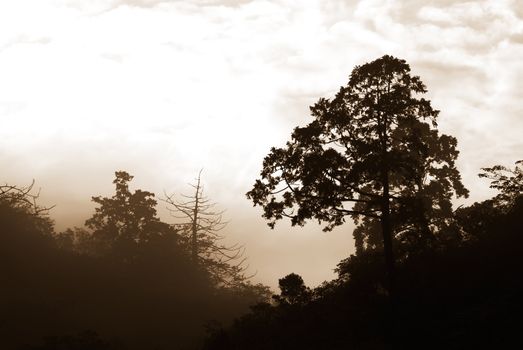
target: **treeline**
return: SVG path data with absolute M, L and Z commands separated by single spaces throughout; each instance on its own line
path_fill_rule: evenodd
M 457 228 L 443 233 L 455 238 L 452 242 L 430 250 L 414 251 L 396 265 L 396 291 L 394 305 L 390 303 L 384 266 L 383 251 L 370 250 L 353 255 L 337 264 L 338 278 L 313 289 L 306 287 L 300 275 L 292 274 L 279 280 L 281 292 L 269 303 L 261 303 L 251 307 L 251 311 L 234 322 L 231 328 L 216 327 L 207 341 L 205 349 L 402 349 L 492 349 L 509 348 L 521 343 L 520 335 L 521 317 L 523 313 L 521 266 L 523 195 L 512 196 L 510 201 L 504 202 L 505 192 L 493 199 L 458 209 L 455 213 Z M 523 183 L 520 178 L 520 194 Z
M 272 228 L 280 219 L 289 219 L 292 225 L 303 225 L 309 220 L 319 221 L 327 232 L 351 219 L 357 227 L 353 231 L 356 253 L 338 264 L 338 278 L 312 290 L 306 287 L 300 276 L 292 274 L 280 279 L 281 293 L 270 303 L 258 304 L 229 329 L 217 328 L 206 344 L 206 349 L 438 349 L 505 348 L 512 342 L 518 342 L 518 320 L 521 315 L 522 282 L 520 278 L 523 204 L 523 161 L 517 162 L 514 169 L 498 166 L 482 169 L 480 176 L 492 179 L 491 187 L 499 190 L 500 194 L 491 200 L 453 210 L 453 198 L 469 196 L 456 165 L 458 153 L 456 138 L 438 131 L 438 112 L 423 95 L 428 91 L 419 76 L 412 75 L 407 61 L 387 55 L 353 69 L 346 86 L 341 87 L 332 99 L 321 98 L 311 108 L 312 122 L 295 128 L 284 147 L 273 147 L 263 161 L 261 173 L 246 196 L 263 209 L 263 216 Z
M 246 310 L 249 305 L 268 298 L 268 287 L 251 284 L 242 267 L 234 248 L 226 261 L 221 255 L 211 254 L 213 249 L 228 249 L 219 245 L 207 226 L 196 226 L 187 222 L 176 225 L 167 224 L 158 218 L 156 211 L 157 202 L 153 193 L 141 190 L 131 191 L 128 186 L 132 176 L 123 171 L 115 173 L 115 194 L 111 197 L 92 197 L 97 206 L 94 215 L 86 221 L 85 227 L 56 232 L 46 209 L 37 205 L 30 187 L 0 186 L 0 348 L 5 349 L 88 350 L 109 349 L 195 349 L 200 347 L 206 326 L 221 322 L 226 323 Z M 194 240 L 190 239 L 194 232 L 199 236 Z M 195 256 L 195 244 L 198 248 Z
M 422 95 L 428 91 L 418 76 L 411 75 L 407 62 L 388 55 L 354 69 L 347 83 L 332 100 L 322 98 L 311 107 L 312 123 L 295 129 L 285 147 L 272 148 L 264 160 L 260 176 L 246 196 L 262 209 L 270 227 L 283 218 L 300 227 L 310 219 L 324 225 L 325 232 L 354 220 L 355 253 L 337 264 L 338 277 L 311 290 L 299 275 L 291 274 L 279 279 L 280 293 L 269 298 L 267 287 L 251 284 L 245 272 L 242 246 L 221 244 L 222 215 L 204 195 L 198 177 L 193 194 L 180 201 L 168 194 L 164 199 L 174 215 L 181 215 L 185 222 L 172 226 L 158 219 L 154 193 L 128 189 L 132 176 L 122 171 L 116 172 L 114 196 L 92 198 L 98 207 L 83 227 L 56 233 L 45 208 L 37 207 L 30 188 L 0 186 L 0 326 L 2 349 L 50 350 L 153 349 L 310 349 L 437 349 L 504 348 L 520 343 L 523 286 L 521 268 L 523 200 L 523 161 L 516 162 L 515 169 L 497 165 L 483 170 L 480 176 L 491 180 L 491 187 L 500 192 L 492 199 L 454 210 L 453 198 L 469 196 L 456 165 L 458 140 L 437 130 L 438 111 Z M 209 335 L 202 341 L 205 327 Z

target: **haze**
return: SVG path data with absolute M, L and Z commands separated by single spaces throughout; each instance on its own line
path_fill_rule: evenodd
M 328 234 L 312 223 L 298 230 L 283 222 L 271 231 L 262 219 L 260 208 L 254 208 L 245 197 L 261 169 L 262 160 L 272 146 L 283 145 L 294 127 L 309 122 L 308 107 L 321 97 L 330 97 L 345 83 L 352 68 L 388 53 L 406 60 L 427 85 L 433 106 L 440 110 L 439 129 L 458 138 L 460 154 L 458 167 L 471 194 L 465 204 L 490 197 L 493 192 L 476 177 L 481 167 L 497 164 L 513 164 L 522 151 L 523 45 L 523 7 L 516 1 L 337 1 L 163 1 L 159 0 L 109 1 L 52 0 L 18 1 L 0 3 L 0 182 L 26 186 L 33 178 L 41 189 L 40 203 L 57 206 L 50 212 L 59 229 L 82 225 L 93 209 L 92 196 L 113 194 L 114 170 L 125 170 L 134 175 L 133 188 L 151 191 L 161 197 L 163 193 L 188 193 L 190 183 L 202 167 L 206 194 L 226 211 L 228 240 L 245 244 L 251 271 L 258 271 L 254 279 L 274 287 L 277 279 L 291 272 L 299 273 L 311 287 L 333 277 L 336 264 L 354 250 L 350 223 Z

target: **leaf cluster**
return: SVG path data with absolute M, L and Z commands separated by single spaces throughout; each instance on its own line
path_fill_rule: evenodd
M 504 205 L 509 207 L 513 205 L 516 198 L 523 194 L 523 160 L 515 161 L 515 167 L 512 169 L 502 165 L 497 165 L 490 167 L 482 168 L 483 172 L 479 174 L 479 177 L 486 178 L 491 180 L 490 188 L 496 189 L 500 192 L 495 198 L 495 200 Z

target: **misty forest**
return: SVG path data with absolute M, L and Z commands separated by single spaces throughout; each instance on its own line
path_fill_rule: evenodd
M 387 55 L 355 67 L 346 84 L 332 97 L 320 97 L 310 109 L 309 124 L 295 127 L 284 146 L 271 148 L 259 162 L 261 171 L 244 196 L 273 229 L 282 220 L 298 227 L 318 222 L 325 232 L 342 225 L 353 226 L 354 254 L 347 256 L 335 266 L 324 266 L 337 272 L 337 278 L 309 288 L 298 273 L 282 274 L 277 292 L 255 281 L 249 267 L 248 246 L 226 243 L 227 225 L 221 206 L 206 195 L 202 182 L 206 171 L 198 173 L 186 193 L 154 193 L 134 187 L 132 174 L 124 169 L 115 169 L 112 194 L 106 197 L 93 192 L 91 200 L 96 207 L 82 226 L 58 231 L 52 218 L 53 207 L 41 204 L 36 184 L 4 183 L 0 186 L 0 348 L 8 350 L 218 349 L 438 349 L 507 348 L 521 342 L 522 295 L 521 262 L 523 202 L 523 160 L 514 159 L 512 164 L 493 164 L 477 170 L 477 181 L 489 183 L 496 196 L 470 205 L 456 205 L 456 199 L 469 197 L 457 167 L 458 139 L 438 131 L 438 112 L 424 96 L 428 89 L 405 60 Z M 171 215 L 167 221 L 157 213 L 158 207 L 166 207 Z

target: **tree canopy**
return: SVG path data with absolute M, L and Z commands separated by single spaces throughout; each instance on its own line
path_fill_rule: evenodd
M 490 186 L 490 187 L 499 191 L 498 195 L 494 199 L 504 205 L 512 206 L 514 202 L 523 192 L 523 160 L 515 161 L 515 165 L 514 169 L 501 165 L 496 165 L 491 167 L 481 168 L 483 172 L 479 174 L 480 177 L 492 180 Z
M 307 126 L 295 128 L 288 143 L 282 148 L 273 147 L 265 158 L 260 176 L 247 195 L 255 204 L 263 207 L 263 214 L 272 228 L 277 220 L 288 217 L 293 225 L 304 225 L 308 219 L 316 219 L 327 231 L 343 224 L 348 216 L 361 225 L 356 242 L 361 246 L 384 246 L 389 273 L 393 268 L 392 241 L 406 231 L 410 231 L 418 241 L 427 240 L 451 215 L 451 196 L 467 196 L 455 163 L 458 154 L 455 137 L 438 134 L 436 119 L 440 111 L 433 109 L 430 102 L 422 97 L 427 91 L 420 78 L 411 74 L 409 65 L 403 60 L 388 55 L 353 69 L 347 86 L 341 88 L 332 100 L 322 98 L 310 108 L 313 119 Z M 379 231 L 381 244 L 371 235 Z M 372 226 L 380 228 L 373 231 Z
M 176 237 L 174 228 L 160 220 L 157 216 L 156 208 L 157 202 L 154 198 L 155 194 L 138 189 L 133 192 L 129 190 L 129 183 L 134 177 L 124 171 L 116 171 L 113 183 L 115 187 L 115 194 L 111 197 L 92 196 L 92 201 L 99 205 L 95 210 L 95 214 L 84 223 L 92 232 L 91 238 L 99 251 L 110 249 L 114 252 L 121 250 L 126 259 L 132 259 L 132 251 L 142 244 L 166 235 Z
M 156 201 L 152 192 L 130 189 L 131 175 L 124 171 L 116 171 L 114 180 L 115 192 L 109 196 L 97 196 L 92 199 L 97 205 L 93 214 L 86 222 L 87 228 L 76 228 L 57 233 L 45 207 L 36 204 L 37 194 L 32 190 L 32 186 L 22 187 L 7 185 L 0 186 L 0 299 L 0 325 L 2 337 L 0 349 L 19 349 L 25 344 L 25 349 L 157 349 L 162 348 L 197 349 L 202 340 L 207 322 L 228 323 L 253 303 L 269 299 L 268 287 L 245 280 L 240 286 L 217 286 L 207 266 L 197 266 L 191 258 L 190 249 L 184 244 L 181 233 L 173 226 L 161 221 L 156 212 Z

